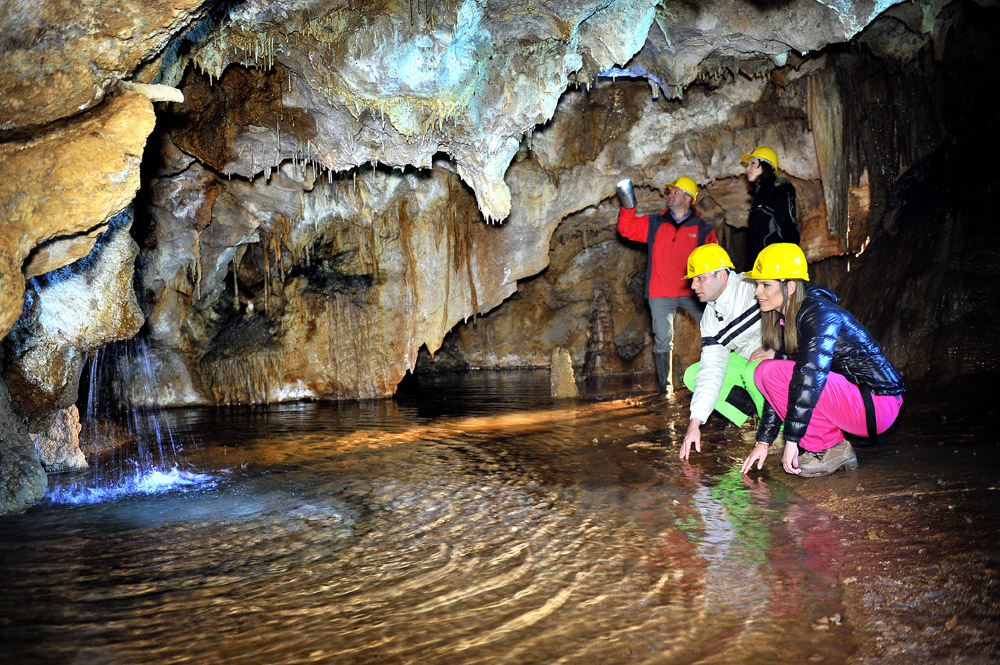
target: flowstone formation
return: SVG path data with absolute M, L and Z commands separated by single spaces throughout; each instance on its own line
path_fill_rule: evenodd
M 162 81 L 180 85 L 186 72 L 199 71 L 209 85 L 204 97 L 187 106 L 192 116 L 189 131 L 178 132 L 178 145 L 223 174 L 254 178 L 290 160 L 311 162 L 325 171 L 344 172 L 369 163 L 430 168 L 435 155 L 445 153 L 474 192 L 486 221 L 504 220 L 510 213 L 510 193 L 503 176 L 524 134 L 551 117 L 559 97 L 571 82 L 588 82 L 615 63 L 626 61 L 643 44 L 656 4 L 639 0 L 544 2 L 525 7 L 517 3 L 443 0 L 432 4 L 406 1 L 293 3 L 251 0 L 234 9 L 204 35 L 192 32 L 189 52 L 163 68 Z M 233 63 L 245 68 L 269 72 L 270 77 L 235 87 L 222 80 Z

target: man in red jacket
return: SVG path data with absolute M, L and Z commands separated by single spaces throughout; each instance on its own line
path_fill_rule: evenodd
M 673 325 L 677 307 L 683 307 L 700 323 L 703 306 L 695 296 L 686 275 L 687 258 L 696 247 L 706 243 L 717 243 L 716 233 L 701 217 L 693 205 L 697 197 L 697 185 L 691 178 L 679 177 L 670 185 L 667 197 L 667 207 L 662 213 L 637 216 L 631 182 L 624 181 L 618 184 L 623 205 L 619 213 L 617 229 L 620 234 L 628 239 L 646 243 L 648 251 L 646 278 L 646 293 L 651 313 L 654 338 L 653 354 L 661 394 L 668 397 L 673 395 L 672 367 Z

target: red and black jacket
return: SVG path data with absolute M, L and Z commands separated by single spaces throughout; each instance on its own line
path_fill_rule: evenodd
M 686 276 L 688 255 L 697 247 L 703 244 L 718 242 L 715 232 L 693 206 L 683 220 L 675 221 L 668 208 L 659 214 L 636 216 L 634 208 L 622 208 L 619 213 L 617 229 L 622 236 L 638 242 L 646 242 L 648 250 L 646 285 L 646 297 L 681 297 L 695 295 Z

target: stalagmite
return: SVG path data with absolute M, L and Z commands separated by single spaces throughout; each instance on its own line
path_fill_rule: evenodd
M 550 367 L 550 383 L 552 396 L 556 398 L 574 398 L 579 396 L 579 391 L 575 381 L 575 377 L 572 364 L 572 359 L 567 348 L 557 347 L 552 352 Z

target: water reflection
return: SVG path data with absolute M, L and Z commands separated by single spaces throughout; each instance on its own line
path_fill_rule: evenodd
M 846 627 L 821 634 L 809 628 L 815 616 L 840 611 L 834 580 L 838 538 L 834 522 L 783 489 L 743 480 L 730 460 L 706 455 L 700 467 L 676 460 L 677 432 L 670 426 L 683 407 L 623 400 L 553 402 L 547 396 L 547 374 L 505 374 L 457 385 L 437 381 L 397 400 L 356 404 L 301 404 L 257 410 L 187 410 L 170 413 L 174 430 L 201 442 L 197 465 L 217 481 L 188 493 L 168 493 L 89 505 L 42 505 L 0 524 L 0 595 L 20 600 L 0 609 L 0 637 L 12 662 L 415 663 L 724 663 L 801 662 L 816 656 L 843 661 L 852 644 Z

